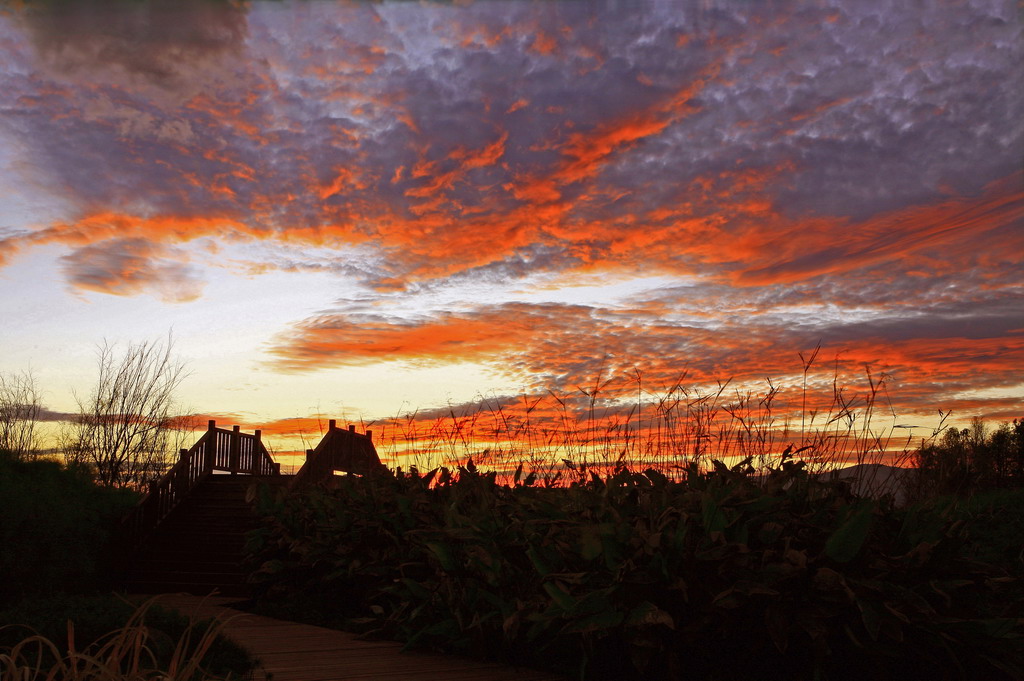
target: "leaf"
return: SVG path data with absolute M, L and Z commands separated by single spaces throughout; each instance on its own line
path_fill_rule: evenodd
M 765 627 L 771 639 L 777 650 L 781 653 L 785 653 L 788 646 L 789 638 L 789 623 L 788 618 L 783 608 L 779 607 L 768 607 L 765 612 Z
M 543 584 L 544 589 L 556 604 L 566 612 L 573 610 L 577 602 L 571 597 L 569 593 L 558 584 L 550 581 Z
M 1014 639 L 1019 638 L 1019 628 L 1021 625 L 1020 620 L 1011 618 L 994 618 L 985 620 L 975 620 L 976 624 L 979 626 L 986 636 L 993 638 Z
M 284 563 L 278 559 L 275 559 L 264 562 L 260 569 L 260 573 L 272 575 L 278 574 L 284 571 Z
M 649 601 L 643 601 L 631 610 L 629 614 L 626 618 L 626 626 L 635 627 L 657 625 L 663 625 L 671 629 L 675 629 L 675 619 L 667 612 L 659 608 Z
M 429 488 L 432 481 L 438 472 L 439 468 L 435 467 L 423 476 L 422 481 L 423 487 Z
M 576 620 L 571 623 L 563 630 L 567 632 L 587 632 L 611 629 L 621 624 L 625 618 L 623 613 L 612 610 L 606 610 Z
M 520 626 L 521 618 L 520 611 L 517 610 L 503 620 L 502 629 L 506 639 L 510 641 L 516 638 Z
M 546 576 L 551 573 L 551 570 L 546 563 L 541 557 L 535 547 L 530 547 L 526 552 L 526 553 L 534 567 L 541 576 Z
M 861 599 L 857 599 L 857 605 L 860 610 L 862 621 L 871 639 L 877 641 L 879 632 L 881 627 L 881 617 L 877 608 L 871 603 Z
M 757 535 L 758 541 L 765 545 L 769 545 L 773 544 L 778 540 L 785 528 L 785 526 L 779 523 L 770 521 L 764 523 L 758 530 Z
M 659 487 L 663 487 L 669 482 L 667 477 L 661 472 L 653 468 L 647 468 L 643 474 L 653 483 Z
M 851 601 L 855 598 L 853 592 L 846 583 L 845 578 L 838 572 L 826 567 L 822 567 L 817 569 L 812 579 L 812 584 L 815 589 L 825 591 L 843 591 Z
M 443 569 L 447 571 L 451 571 L 456 569 L 457 565 L 448 546 L 437 542 L 426 542 L 426 546 L 437 558 Z
M 733 609 L 740 606 L 740 601 L 737 597 L 736 589 L 732 588 L 729 588 L 717 594 L 712 600 L 712 605 L 727 609 Z
M 430 600 L 431 596 L 430 592 L 417 582 L 409 578 L 401 578 L 400 581 L 409 591 L 413 596 L 421 600 Z
M 603 545 L 599 529 L 593 526 L 583 528 L 580 541 L 580 552 L 583 559 L 589 561 L 597 557 L 602 553 Z
M 725 529 L 727 523 L 725 516 L 720 506 L 710 496 L 706 495 L 702 501 L 702 513 L 704 528 L 708 534 L 719 532 Z
M 786 549 L 783 556 L 785 561 L 790 564 L 802 569 L 806 568 L 807 560 L 806 550 L 799 551 L 792 549 Z
M 825 552 L 828 557 L 837 562 L 846 563 L 853 559 L 860 551 L 870 532 L 874 517 L 875 503 L 868 500 L 859 503 L 840 526 L 828 539 L 825 546 Z

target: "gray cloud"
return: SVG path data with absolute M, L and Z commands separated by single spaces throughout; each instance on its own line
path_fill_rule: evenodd
M 70 284 L 76 288 L 120 295 L 131 295 L 143 292 L 150 292 L 167 301 L 180 302 L 194 299 L 200 295 L 203 283 L 195 269 L 186 263 L 180 261 L 183 255 L 180 251 L 153 244 L 140 239 L 112 239 L 80 248 L 61 258 L 62 266 Z
M 518 204 L 501 186 L 517 177 L 543 175 L 561 160 L 565 141 L 656 107 L 712 65 L 718 72 L 692 100 L 693 112 L 607 158 L 592 181 L 562 187 L 578 220 L 629 213 L 642 206 L 690 204 L 695 214 L 712 214 L 720 200 L 694 194 L 693 181 L 716 177 L 723 192 L 764 194 L 789 215 L 840 215 L 858 218 L 934 199 L 945 189 L 971 194 L 1020 165 L 1005 148 L 1022 145 L 1021 88 L 1005 87 L 1021 62 L 1020 27 L 1005 5 L 862 8 L 853 4 L 826 11 L 785 4 L 773 11 L 724 2 L 702 12 L 560 3 L 541 11 L 514 4 L 444 7 L 314 5 L 290 8 L 286 26 L 283 9 L 257 4 L 247 13 L 219 3 L 148 4 L 135 8 L 25 14 L 41 58 L 16 86 L 37 101 L 16 107 L 11 128 L 36 144 L 35 155 L 81 203 L 243 216 L 273 230 L 365 216 L 367 194 L 399 209 L 412 220 L 423 199 L 403 195 L 459 164 L 447 158 L 455 148 L 479 149 L 508 133 L 502 162 L 458 177 L 445 193 L 456 206 L 507 210 Z M 739 162 L 746 169 L 780 168 L 768 187 L 738 188 L 719 176 Z M 310 190 L 313 181 L 329 185 L 339 167 L 359 169 L 362 180 L 323 199 Z M 211 101 L 165 100 L 157 90 L 182 90 L 189 96 L 216 95 Z M 410 177 L 418 161 L 439 164 L 425 177 Z M 551 40 L 548 54 L 534 48 L 541 34 Z M 622 198 L 613 201 L 593 198 L 602 192 Z M 73 96 L 50 92 L 58 84 Z
M 88 0 L 69 4 L 60 1 L 35 3 L 15 15 L 27 29 L 39 59 L 33 65 L 57 81 L 113 85 L 141 93 L 163 106 L 179 103 L 202 91 L 224 85 L 233 70 L 233 65 L 244 56 L 245 20 L 246 8 L 242 5 L 202 0 L 156 0 L 129 4 L 108 0 Z

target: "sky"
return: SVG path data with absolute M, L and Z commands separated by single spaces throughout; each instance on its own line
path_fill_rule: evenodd
M 190 373 L 178 392 L 182 410 L 284 435 L 309 434 L 324 417 L 372 424 L 413 411 L 426 418 L 486 401 L 501 405 L 592 399 L 655 401 L 677 384 L 693 390 L 778 391 L 779 405 L 801 400 L 804 377 L 824 405 L 839 386 L 855 395 L 881 380 L 891 423 L 931 428 L 940 412 L 1003 421 L 1024 416 L 1024 41 L 1021 11 L 1012 0 L 775 2 L 254 2 L 166 1 L 5 4 L 0 11 L 0 313 L 0 372 L 32 371 L 53 414 L 70 413 L 95 380 L 97 346 L 172 338 Z

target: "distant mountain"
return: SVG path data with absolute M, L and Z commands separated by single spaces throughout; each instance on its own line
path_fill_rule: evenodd
M 875 463 L 855 465 L 819 474 L 826 480 L 841 480 L 849 483 L 853 492 L 859 496 L 878 497 L 893 495 L 896 505 L 904 505 L 909 497 L 909 490 L 914 483 L 918 472 L 916 468 L 903 468 Z

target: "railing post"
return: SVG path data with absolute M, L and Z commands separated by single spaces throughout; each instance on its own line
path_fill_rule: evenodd
M 156 481 L 149 482 L 149 492 L 145 502 L 146 506 L 144 514 L 144 527 L 148 530 L 154 528 L 159 521 L 159 487 Z
M 209 420 L 205 451 L 204 454 L 204 470 L 211 471 L 216 463 L 217 437 L 216 420 Z
M 239 471 L 240 443 L 240 426 L 234 425 L 232 429 L 229 456 L 229 468 L 231 475 L 236 475 Z
M 175 486 L 179 488 L 177 491 L 180 495 L 188 485 L 189 469 L 188 460 L 189 450 L 182 448 L 179 452 L 179 459 L 175 476 Z
M 319 476 L 319 470 L 314 470 L 316 463 L 313 456 L 315 449 L 307 449 L 305 455 L 305 462 L 301 470 L 305 472 L 307 478 L 317 479 Z
M 261 430 L 257 428 L 254 432 L 254 440 L 252 450 L 252 466 L 251 475 L 258 475 L 263 474 L 263 463 L 264 459 L 263 452 L 263 448 L 261 440 Z

